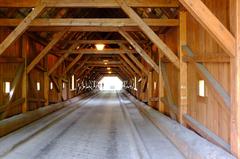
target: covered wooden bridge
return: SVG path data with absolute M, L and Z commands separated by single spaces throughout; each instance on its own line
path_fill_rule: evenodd
M 195 159 L 229 159 L 240 158 L 240 0 L 235 0 L 0 0 L 0 158 L 9 159 L 45 159 L 62 158 L 73 159 L 77 158 L 104 159 L 180 159 L 184 158 Z M 105 83 L 100 82 L 107 77 L 116 77 L 122 81 L 122 89 L 117 91 L 112 81 Z M 103 89 L 110 83 L 110 90 Z

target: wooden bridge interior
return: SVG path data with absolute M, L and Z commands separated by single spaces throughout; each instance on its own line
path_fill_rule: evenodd
M 240 159 L 240 0 L 234 0 L 7 0 L 0 0 L 0 136 L 4 136 L 48 114 L 37 114 L 30 119 L 8 125 L 7 121 L 30 112 L 36 112 L 45 107 L 52 107 L 51 112 L 61 108 L 55 104 L 70 101 L 81 95 L 92 92 L 96 92 L 99 88 L 98 82 L 105 76 L 118 76 L 123 82 L 124 92 L 158 112 L 162 113 L 186 128 L 192 131 L 232 156 Z M 184 154 L 186 158 L 195 158 L 188 156 Z

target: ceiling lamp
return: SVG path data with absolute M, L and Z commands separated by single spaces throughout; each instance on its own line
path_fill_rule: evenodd
M 105 45 L 103 44 L 95 44 L 96 48 L 98 51 L 102 51 L 104 49 Z
M 107 70 L 111 70 L 110 66 L 109 68 L 108 66 Z
M 111 74 L 113 72 L 110 71 L 107 73 Z

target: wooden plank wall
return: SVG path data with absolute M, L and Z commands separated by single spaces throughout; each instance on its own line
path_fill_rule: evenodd
M 206 97 L 200 97 L 198 94 L 198 83 L 201 78 L 196 69 L 192 64 L 188 63 L 188 114 L 224 140 L 228 143 L 230 142 L 230 113 L 228 109 L 218 101 L 209 88 L 205 81 L 206 89 Z M 228 57 L 228 56 L 215 41 L 193 17 L 187 12 L 187 45 L 192 49 L 196 56 L 204 57 L 213 56 L 223 56 Z M 202 64 L 204 64 L 209 71 L 214 77 L 223 87 L 230 94 L 230 64 L 227 62 L 206 62 Z M 225 26 L 229 29 L 229 0 L 202 0 L 207 6 L 219 19 Z M 179 81 L 179 72 L 173 64 L 164 60 L 166 65 L 169 83 L 173 98 L 173 102 L 177 105 L 179 105 L 179 93 L 178 89 Z M 178 51 L 178 27 L 174 27 L 170 29 L 160 37 L 176 54 Z M 157 53 L 153 48 L 151 53 L 148 52 L 149 54 L 155 61 L 158 65 L 157 57 L 156 55 Z M 144 101 L 148 101 L 147 92 L 141 94 L 140 99 Z M 154 85 L 155 80 L 158 82 L 158 75 L 153 71 L 153 83 L 152 88 Z M 158 97 L 158 83 L 156 90 L 153 88 L 153 98 Z M 158 109 L 158 102 L 150 102 L 153 108 Z M 170 116 L 168 107 L 164 106 L 164 113 Z M 144 60 L 142 63 L 151 70 Z M 139 85 L 139 91 L 141 88 Z
M 49 54 L 41 60 L 37 65 L 28 75 L 29 78 L 28 83 L 28 109 L 29 111 L 37 109 L 44 106 L 44 69 L 50 69 L 56 62 L 60 58 L 50 54 Z M 15 42 L 2 54 L 0 58 L 22 58 L 24 53 L 26 53 L 27 61 L 28 66 L 34 58 L 40 53 L 44 46 L 29 37 L 25 34 Z M 7 100 L 9 95 L 3 92 L 4 88 L 3 83 L 7 81 L 12 82 L 15 76 L 17 70 L 21 63 L 16 63 L 0 62 L 0 106 L 3 106 Z M 53 90 L 49 90 L 49 98 L 50 104 L 58 102 L 62 99 L 59 98 L 58 92 L 56 88 L 53 83 Z M 22 113 L 22 105 L 18 105 L 10 109 L 7 117 Z M 4 40 L 11 31 L 10 29 L 1 27 L 0 30 L 0 43 Z M 55 72 L 53 73 L 54 77 L 58 77 L 62 76 L 65 67 L 63 62 L 63 64 L 59 66 Z M 22 88 L 21 83 L 16 90 L 17 91 L 13 101 L 17 100 L 22 97 L 21 93 Z M 65 100 L 68 98 L 67 91 L 68 93 L 68 83 L 65 83 L 65 89 L 63 89 L 62 94 L 63 99 Z M 40 87 L 41 85 L 40 91 L 37 91 L 37 82 L 40 82 Z M 72 92 L 70 97 L 74 97 L 76 95 Z M 58 85 L 62 87 L 62 84 Z
M 216 100 L 211 91 L 206 86 L 206 91 L 207 93 L 205 98 L 198 96 L 198 80 L 201 79 L 196 70 L 191 64 L 188 64 L 188 114 L 201 123 L 209 129 L 229 143 L 229 132 L 230 128 L 229 125 L 230 121 L 230 117 L 229 110 L 227 110 Z M 210 36 L 192 16 L 188 12 L 187 19 L 187 44 L 193 51 L 197 56 L 216 56 L 227 55 Z M 212 73 L 215 78 L 225 89 L 229 94 L 230 88 L 230 70 L 229 63 L 204 63 L 208 70 Z M 229 0 L 202 0 L 207 6 L 218 18 L 228 29 L 229 27 L 229 12 L 228 14 Z

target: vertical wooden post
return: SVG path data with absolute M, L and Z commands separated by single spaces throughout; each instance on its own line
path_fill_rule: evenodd
M 44 95 L 45 103 L 44 104 L 45 106 L 49 104 L 49 81 L 48 72 L 44 72 Z
M 231 150 L 232 154 L 236 156 L 238 158 L 240 158 L 240 4 L 239 0 L 231 0 L 230 3 L 230 16 L 231 26 L 232 31 L 235 36 L 236 40 L 236 45 L 235 52 L 236 56 L 231 58 L 230 65 L 231 65 L 231 69 L 230 73 L 231 77 L 230 83 L 231 81 L 231 120 L 230 125 L 231 129 L 230 134 L 230 140 Z
M 159 74 L 158 89 L 158 99 L 159 97 L 158 102 L 158 110 L 163 113 L 164 113 L 164 105 L 162 101 L 161 100 L 162 97 L 164 97 L 164 87 L 162 75 L 161 63 L 161 59 L 163 55 L 162 54 L 161 50 L 158 49 L 159 51 L 158 50 L 159 54 L 159 72 L 158 76 Z
M 183 115 L 187 113 L 187 65 L 183 60 L 184 53 L 181 46 L 186 45 L 186 31 L 187 33 L 186 26 L 186 13 L 185 11 L 181 11 L 179 15 L 180 24 L 179 27 L 179 44 L 178 46 L 180 63 L 179 78 L 179 99 L 178 97 L 179 103 L 178 101 L 179 105 L 178 119 L 181 124 L 184 124 L 183 117 Z
M 28 110 L 28 81 L 27 66 L 27 55 L 26 51 L 28 50 L 25 49 L 27 46 L 26 40 L 28 40 L 24 37 L 26 36 L 23 36 L 22 41 L 22 56 L 25 60 L 24 63 L 25 67 L 24 65 L 24 70 L 22 80 L 22 98 L 24 98 L 25 99 L 22 105 L 22 113 L 27 112 Z
M 62 101 L 62 91 L 63 89 L 62 78 L 58 78 L 59 90 L 58 97 L 59 101 Z
M 152 75 L 153 73 L 150 71 L 148 75 L 148 85 L 147 86 L 148 90 L 147 88 L 148 96 L 148 105 L 151 106 L 152 106 L 152 104 L 151 100 L 153 95 L 152 86 L 153 85 L 152 82 L 153 84 Z

